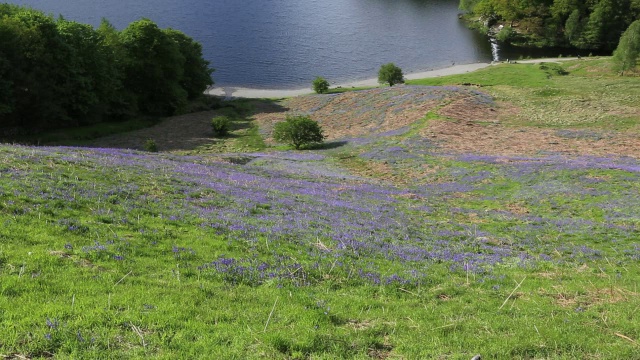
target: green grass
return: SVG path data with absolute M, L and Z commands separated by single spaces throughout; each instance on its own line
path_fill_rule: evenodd
M 176 221 L 169 215 L 182 213 L 180 203 L 188 197 L 202 200 L 202 207 L 230 207 L 233 200 L 206 190 L 185 192 L 191 185 L 165 165 L 156 169 L 130 164 L 102 167 L 103 160 L 89 153 L 51 152 L 4 146 L 2 168 L 4 174 L 30 173 L 26 181 L 14 176 L 4 177 L 0 210 L 0 280 L 0 354 L 46 358 L 183 358 L 187 357 L 313 359 L 351 358 L 364 359 L 383 357 L 468 359 L 478 353 L 490 358 L 616 359 L 637 357 L 638 346 L 619 335 L 638 340 L 639 270 L 637 261 L 627 258 L 624 251 L 637 243 L 638 230 L 611 243 L 611 234 L 573 235 L 549 227 L 530 240 L 557 251 L 552 255 L 557 261 L 567 256 L 567 263 L 542 262 L 525 267 L 515 262 L 501 264 L 488 274 L 450 272 L 448 264 L 429 264 L 427 281 L 417 286 L 383 286 L 349 281 L 350 273 L 325 269 L 325 280 L 301 288 L 274 280 L 260 285 L 231 283 L 213 273 L 200 272 L 197 267 L 222 255 L 235 256 L 254 253 L 266 260 L 273 251 L 290 255 L 309 267 L 311 259 L 295 245 L 263 238 L 256 242 L 234 232 L 218 234 L 196 217 L 184 214 Z M 535 215 L 603 222 L 597 203 L 639 191 L 638 182 L 622 171 L 604 170 L 596 171 L 542 173 L 531 178 L 515 179 L 497 175 L 488 188 L 474 191 L 469 198 L 439 198 L 425 221 L 432 222 L 470 221 L 465 214 L 452 210 L 462 208 L 479 214 L 476 231 L 504 235 L 527 222 L 498 214 L 517 198 Z M 611 193 L 603 197 L 572 197 L 562 193 L 538 202 L 520 193 L 535 184 L 577 184 L 584 175 L 611 179 L 606 183 L 591 185 Z M 501 166 L 439 160 L 444 173 L 466 170 L 473 174 L 489 171 L 499 174 Z M 569 260 L 570 248 L 586 245 L 604 252 L 599 259 Z M 395 205 L 399 212 L 407 211 L 422 201 L 409 199 Z M 251 216 L 273 214 L 273 206 L 257 205 Z M 631 213 L 627 223 L 640 225 L 637 211 Z M 526 253 L 541 251 L 530 244 L 521 246 Z M 508 246 L 519 247 L 516 240 L 507 236 L 500 240 L 514 242 Z M 370 261 L 390 266 L 378 258 Z M 147 155 L 149 164 L 158 159 Z M 95 249 L 97 241 L 105 250 Z
M 546 127 L 590 127 L 602 129 L 625 130 L 637 128 L 636 118 L 640 102 L 640 83 L 637 76 L 621 77 L 611 70 L 609 58 L 589 58 L 580 60 L 563 62 L 559 64 L 501 64 L 465 74 L 409 81 L 408 84 L 419 85 L 456 85 L 469 84 L 479 86 L 481 90 L 490 93 L 501 103 L 515 105 L 520 109 L 519 114 L 502 120 L 519 125 Z M 561 68 L 569 74 L 561 75 L 557 72 Z
M 478 70 L 470 73 L 407 81 L 409 85 L 435 85 L 469 84 L 485 86 L 496 86 L 503 85 L 517 87 L 543 87 L 551 83 L 547 73 L 540 71 L 538 65 L 528 64 L 502 64 Z
M 257 126 L 251 119 L 252 102 L 244 102 L 225 114 L 234 117 L 231 135 L 197 155 L 155 154 L 131 151 L 0 145 L 0 358 L 62 358 L 165 359 L 188 358 L 251 359 L 468 359 L 477 354 L 490 359 L 640 359 L 640 174 L 637 160 L 570 156 L 503 157 L 494 161 L 430 151 L 430 139 L 419 139 L 420 129 L 439 117 L 433 110 L 402 135 L 368 137 L 365 142 L 298 152 L 267 149 Z M 464 78 L 436 79 L 445 83 L 486 81 L 481 89 L 530 111 L 545 113 L 563 101 L 586 100 L 573 111 L 599 115 L 592 104 L 637 108 L 638 78 L 619 78 L 592 69 L 606 67 L 585 61 L 564 64 L 570 75 L 548 77 L 539 67 L 519 64 L 487 69 L 487 74 L 467 74 Z M 639 117 L 608 114 L 599 121 L 579 123 L 583 128 L 613 125 L 618 132 L 636 131 Z M 209 153 L 252 152 L 243 166 L 213 161 Z M 551 117 L 511 119 L 512 124 L 574 128 L 546 122 Z M 517 85 L 499 77 L 503 75 L 517 79 L 513 69 L 524 71 Z M 236 261 L 219 272 L 213 263 L 221 259 Z M 393 275 L 416 280 L 404 283 L 383 280 Z M 271 276 L 257 277 L 265 263 L 270 265 Z M 609 92 L 597 98 L 596 89 L 605 87 Z M 421 258 L 422 251 L 432 252 L 434 257 Z

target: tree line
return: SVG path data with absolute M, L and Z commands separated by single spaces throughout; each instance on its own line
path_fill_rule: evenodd
M 152 20 L 144 19 L 133 22 L 120 32 L 104 18 L 98 28 L 61 18 L 56 19 L 40 11 L 5 3 L 0 5 L 0 135 L 13 135 L 21 133 L 36 133 L 48 129 L 79 126 L 105 122 L 126 120 L 139 115 L 163 116 L 172 115 L 184 109 L 188 101 L 199 97 L 208 86 L 213 84 L 209 62 L 203 59 L 201 45 L 181 32 L 173 29 L 160 29 Z
M 484 20 L 485 25 L 491 25 L 500 21 L 504 26 L 498 35 L 501 40 L 529 45 L 546 46 L 575 47 L 580 49 L 603 50 L 610 51 L 616 48 L 623 32 L 636 20 L 640 19 L 640 0 L 460 0 L 460 8 L 472 15 Z

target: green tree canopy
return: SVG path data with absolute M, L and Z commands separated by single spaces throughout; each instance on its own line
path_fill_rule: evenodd
M 273 138 L 277 141 L 286 143 L 293 146 L 298 150 L 302 146 L 314 143 L 321 143 L 325 138 L 322 130 L 319 124 L 308 116 L 301 115 L 287 116 L 285 121 L 274 124 Z
M 404 83 L 404 77 L 401 69 L 393 63 L 389 63 L 381 66 L 378 73 L 378 82 L 382 84 L 389 84 L 389 87 L 400 83 Z
M 184 64 L 182 77 L 180 83 L 183 89 L 187 91 L 188 99 L 194 99 L 202 95 L 203 91 L 209 86 L 214 84 L 211 75 L 214 70 L 209 67 L 209 62 L 203 59 L 202 54 L 202 45 L 198 43 L 178 30 L 171 29 L 167 29 L 163 32 L 178 45 L 178 49 L 184 60 Z
M 625 71 L 631 70 L 637 66 L 637 62 L 640 55 L 640 20 L 635 20 L 624 33 L 621 38 L 618 46 L 613 55 L 613 60 L 616 68 L 623 76 Z
M 316 93 L 320 94 L 328 92 L 329 88 L 329 82 L 325 79 L 323 77 L 317 76 L 312 83 L 313 88 Z
M 161 30 L 150 20 L 144 19 L 134 22 L 120 32 L 104 19 L 97 30 L 88 25 L 66 20 L 62 17 L 56 19 L 37 10 L 8 4 L 0 4 L 0 136 L 27 132 L 33 133 L 48 129 L 75 126 L 105 121 L 122 120 L 140 113 L 160 116 L 173 114 L 183 108 L 188 99 L 199 97 L 212 82 L 210 64 L 203 59 L 201 45 L 177 30 Z
M 604 50 L 614 50 L 623 31 L 635 20 L 640 19 L 640 0 L 487 0 L 460 0 L 460 8 L 485 20 L 497 20 L 517 29 L 518 35 L 517 40 L 529 45 L 558 46 L 572 46 L 585 49 Z
M 121 41 L 127 52 L 127 57 L 124 68 L 125 76 L 124 85 L 126 90 L 133 93 L 137 100 L 138 108 L 145 113 L 157 115 L 171 115 L 175 113 L 186 105 L 188 94 L 181 84 L 184 73 L 185 58 L 181 53 L 178 45 L 152 21 L 147 19 L 142 19 L 129 24 L 120 34 Z

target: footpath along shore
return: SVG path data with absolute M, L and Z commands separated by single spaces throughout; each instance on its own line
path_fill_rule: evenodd
M 223 96 L 226 98 L 279 98 L 290 97 L 314 93 L 311 88 L 286 89 L 282 90 L 276 89 L 258 89 L 239 87 L 225 86 L 227 87 L 214 87 L 205 92 L 210 95 Z M 450 67 L 439 69 L 405 74 L 405 80 L 411 80 L 452 75 L 462 74 L 484 68 L 498 63 L 474 63 L 472 64 L 455 65 Z M 369 79 L 334 85 L 332 87 L 352 88 L 353 87 L 374 87 L 379 85 L 377 78 Z M 550 58 L 546 59 L 518 60 L 517 63 L 532 63 L 574 60 L 578 58 Z

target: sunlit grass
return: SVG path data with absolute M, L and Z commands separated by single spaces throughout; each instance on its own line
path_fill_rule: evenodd
M 517 155 L 460 154 L 441 150 L 433 139 L 420 137 L 420 129 L 442 119 L 437 108 L 402 131 L 337 140 L 317 149 L 295 152 L 266 146 L 257 125 L 250 119 L 250 105 L 238 105 L 231 134 L 212 146 L 184 155 L 123 150 L 0 145 L 0 356 L 11 358 L 90 358 L 351 359 L 418 358 L 469 359 L 479 353 L 484 358 L 525 359 L 637 359 L 640 337 L 640 162 L 632 157 L 553 154 Z M 550 82 L 550 87 L 533 85 L 519 92 L 496 80 L 479 90 L 510 98 L 543 113 L 552 107 L 541 99 L 562 100 L 565 91 L 575 97 L 606 84 L 612 90 L 601 104 L 633 107 L 633 80 L 611 78 L 580 80 L 581 67 L 566 76 L 539 77 L 540 69 L 532 65 L 520 81 L 532 84 Z M 599 141 L 601 120 L 577 128 L 558 125 L 559 136 Z M 638 117 L 620 117 L 618 131 L 633 131 Z M 523 119 L 513 118 L 513 124 L 525 125 Z M 530 122 L 542 125 L 549 117 Z

